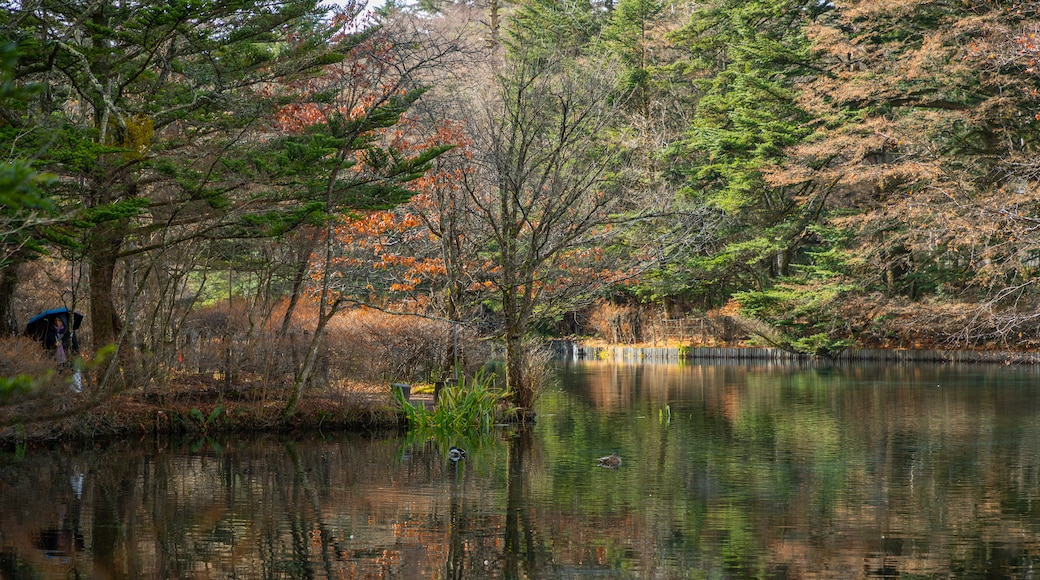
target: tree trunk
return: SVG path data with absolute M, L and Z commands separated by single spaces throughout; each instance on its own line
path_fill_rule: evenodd
M 293 280 L 289 303 L 283 317 L 279 333 L 283 337 L 287 335 L 291 324 L 292 318 L 295 308 L 298 303 L 304 280 L 307 270 L 307 265 L 306 261 L 300 261 L 297 265 Z
M 330 313 L 320 315 L 305 356 L 304 361 L 295 379 L 290 396 L 282 413 L 283 417 L 290 417 L 296 412 L 298 404 L 301 399 L 304 387 L 311 377 L 319 355 L 324 336 L 324 329 L 335 311 L 334 309 Z
M 16 261 L 11 261 L 0 270 L 0 336 L 18 336 L 21 332 L 14 314 L 14 294 L 19 278 L 20 263 Z
M 318 319 L 302 365 L 296 377 L 288 400 L 282 414 L 283 418 L 288 418 L 296 412 L 304 387 L 310 379 L 316 364 L 324 336 L 324 330 L 328 323 L 338 310 L 339 302 L 329 305 L 328 299 L 330 292 L 331 279 L 330 266 L 332 262 L 334 231 L 334 225 L 331 221 L 326 224 L 324 262 L 324 273 L 322 279 L 322 289 L 320 294 Z M 326 208 L 331 208 L 331 193 L 327 191 Z
M 122 326 L 115 307 L 114 298 L 114 289 L 115 273 L 118 253 L 122 243 L 122 236 L 118 231 L 119 225 L 101 225 L 96 227 L 86 250 L 86 260 L 90 267 L 90 281 L 89 286 L 91 326 L 93 348 L 97 350 L 105 346 L 116 343 Z
M 499 42 L 500 22 L 500 5 L 499 0 L 488 0 L 489 30 L 489 36 L 485 43 L 488 48 L 493 48 L 497 46 Z
M 513 393 L 514 402 L 523 414 L 527 414 L 533 405 L 535 393 L 528 379 L 525 375 L 525 366 L 526 355 L 524 351 L 523 338 L 519 331 L 515 329 L 507 329 L 505 344 L 506 348 L 506 369 L 507 389 Z
M 524 329 L 521 325 L 514 271 L 514 239 L 504 236 L 500 240 L 499 260 L 502 265 L 501 297 L 502 301 L 502 318 L 506 365 L 505 371 L 507 392 L 512 393 L 514 404 L 522 412 L 528 408 L 531 398 L 525 385 L 523 366 L 523 346 L 522 341 Z M 506 215 L 507 208 L 503 200 L 502 215 Z
M 310 258 L 319 240 L 319 236 L 317 230 L 313 230 L 307 234 L 301 248 L 298 251 L 297 260 L 293 280 L 289 304 L 283 318 L 279 334 L 283 337 L 287 335 L 290 327 L 293 314 L 298 303 L 309 266 Z

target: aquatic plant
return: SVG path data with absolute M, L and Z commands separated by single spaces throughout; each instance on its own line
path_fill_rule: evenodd
M 224 413 L 224 409 L 222 405 L 218 405 L 212 409 L 208 415 L 204 414 L 199 408 L 192 408 L 188 414 L 196 423 L 198 427 L 205 431 Z
M 468 380 L 463 378 L 458 385 L 448 386 L 442 389 L 434 410 L 426 409 L 424 405 L 414 405 L 406 399 L 399 390 L 394 390 L 394 396 L 404 413 L 410 428 L 445 433 L 480 433 L 490 431 L 495 422 L 497 412 L 501 407 L 501 402 L 507 400 L 508 393 L 496 387 L 496 375 L 481 370 Z

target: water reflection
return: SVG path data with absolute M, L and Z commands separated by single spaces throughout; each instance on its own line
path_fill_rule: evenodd
M 1040 552 L 1040 407 L 1035 369 L 995 367 L 824 367 L 708 365 L 618 365 L 585 362 L 561 368 L 562 386 L 542 396 L 536 428 L 526 432 L 503 431 L 484 441 L 420 442 L 393 433 L 364 437 L 226 439 L 188 442 L 153 440 L 127 442 L 81 451 L 56 450 L 0 459 L 0 578 L 268 578 L 445 577 L 559 578 L 576 576 L 829 578 L 917 576 L 974 576 L 1025 577 L 1033 574 Z M 624 461 L 617 470 L 599 468 L 596 459 L 617 450 Z M 465 446 L 466 458 L 451 462 L 447 445 Z
M 571 368 L 581 396 L 599 408 L 630 408 L 635 412 L 604 419 L 603 428 L 630 438 L 620 444 L 646 458 L 656 458 L 660 482 L 683 482 L 679 494 L 660 487 L 663 498 L 645 502 L 640 511 L 689 514 L 675 526 L 698 543 L 683 548 L 680 557 L 695 556 L 694 566 L 736 575 L 857 577 L 916 574 L 931 575 L 992 573 L 1001 576 L 1030 575 L 1037 560 L 1038 424 L 1037 371 L 996 367 L 887 367 L 813 368 L 700 365 L 621 367 L 583 365 Z M 620 429 L 618 423 L 652 415 L 667 404 L 673 421 L 667 429 L 650 419 Z

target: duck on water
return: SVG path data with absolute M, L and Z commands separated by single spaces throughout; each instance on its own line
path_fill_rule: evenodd
M 616 469 L 620 466 L 622 462 L 620 457 L 617 452 L 611 453 L 611 455 L 599 458 L 598 460 L 598 466 Z

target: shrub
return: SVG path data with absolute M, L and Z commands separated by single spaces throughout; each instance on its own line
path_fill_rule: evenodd
M 457 356 L 461 374 L 468 374 L 483 365 L 489 356 L 487 348 L 473 329 L 446 321 L 414 316 L 393 315 L 371 309 L 358 309 L 337 317 L 330 325 L 326 342 L 329 350 L 328 359 L 339 373 L 376 382 L 442 380 L 453 367 Z
M 356 390 L 359 384 L 380 385 L 395 381 L 420 382 L 440 380 L 452 373 L 456 343 L 461 360 L 460 374 L 471 374 L 489 358 L 487 349 L 472 328 L 460 325 L 456 328 L 448 321 L 412 316 L 394 315 L 372 309 L 358 309 L 340 313 L 329 322 L 310 387 L 340 394 Z M 251 324 L 243 302 L 236 300 L 229 311 L 226 303 L 205 307 L 188 317 L 181 329 L 176 358 L 170 365 L 184 378 L 196 376 L 200 384 L 208 384 L 220 391 L 219 384 L 226 381 L 232 390 L 257 400 L 279 395 L 292 385 L 306 352 L 317 317 L 316 307 L 310 301 L 298 305 L 287 335 L 280 335 L 281 317 L 278 308 L 267 325 Z

